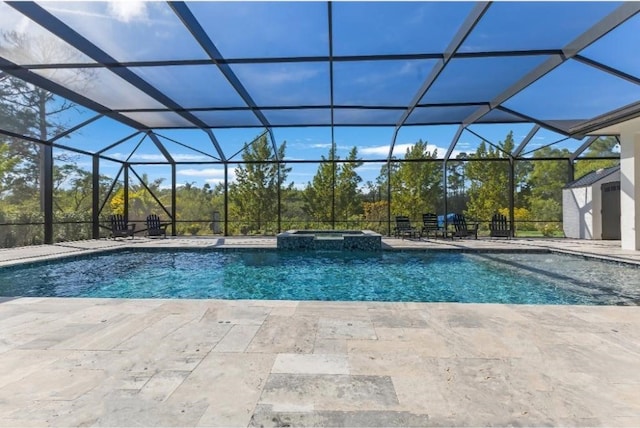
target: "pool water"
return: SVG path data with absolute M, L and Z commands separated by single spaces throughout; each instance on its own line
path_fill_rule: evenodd
M 282 251 L 136 251 L 114 252 L 80 258 L 0 269 L 0 296 L 48 296 L 71 297 L 258 299 L 281 300 L 459 302 L 534 304 L 636 305 L 640 303 L 640 268 L 551 253 L 391 252 L 362 253 L 356 252 L 298 253 Z

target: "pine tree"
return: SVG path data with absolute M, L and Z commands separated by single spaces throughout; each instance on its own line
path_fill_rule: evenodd
M 279 188 L 286 178 L 291 169 L 281 166 L 274 162 L 264 162 L 274 160 L 274 154 L 265 134 L 250 145 L 246 144 L 242 156 L 244 163 L 235 168 L 236 182 L 230 185 L 230 199 L 231 205 L 230 210 L 235 218 L 243 219 L 244 227 L 248 228 L 243 232 L 263 232 L 271 226 L 278 218 L 278 198 Z M 284 159 L 286 147 L 285 141 L 278 148 L 278 159 Z M 277 175 L 280 167 L 280 176 Z

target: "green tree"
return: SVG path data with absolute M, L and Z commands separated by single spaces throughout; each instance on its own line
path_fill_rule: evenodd
M 12 188 L 12 182 L 14 178 L 14 173 L 16 165 L 20 162 L 20 158 L 16 154 L 11 151 L 8 143 L 0 141 L 0 200 L 8 190 Z
M 457 154 L 456 158 L 447 162 L 446 166 L 447 180 L 447 209 L 449 213 L 460 213 L 464 211 L 468 203 L 467 186 L 467 181 L 465 173 L 465 163 L 463 160 L 469 157 L 467 153 L 462 152 Z
M 350 151 L 345 162 L 340 164 L 336 174 L 336 207 L 335 212 L 337 221 L 346 221 L 353 220 L 362 215 L 362 195 L 359 189 L 359 185 L 362 179 L 357 172 L 356 169 L 362 165 L 362 161 L 358 159 L 357 148 L 353 147 Z
M 420 140 L 407 149 L 404 158 L 407 162 L 398 163 L 397 170 L 392 174 L 391 183 L 392 191 L 391 210 L 393 215 L 406 215 L 413 219 L 421 221 L 423 213 L 431 212 L 436 213 L 442 199 L 442 163 L 433 161 L 437 159 L 437 149 L 432 151 L 428 150 L 428 143 Z
M 247 222 L 241 232 L 255 232 L 264 233 L 269 229 L 273 229 L 273 222 L 277 221 L 278 211 L 278 193 L 291 169 L 281 166 L 277 163 L 265 163 L 274 159 L 274 154 L 271 146 L 265 134 L 251 144 L 245 144 L 242 156 L 244 163 L 235 168 L 236 182 L 230 185 L 230 211 L 234 214 L 234 218 L 240 218 Z M 277 148 L 278 159 L 283 159 L 285 155 L 286 141 Z
M 213 214 L 220 199 L 218 193 L 219 187 L 212 189 L 210 185 L 205 183 L 201 189 L 193 183 L 188 182 L 176 189 L 176 215 L 178 222 L 176 231 L 178 235 L 190 234 L 188 235 L 209 234 L 212 232 L 211 225 Z
M 311 218 L 322 225 L 328 227 L 333 220 L 342 222 L 362 219 L 362 193 L 359 188 L 359 183 L 363 180 L 355 170 L 362 165 L 362 161 L 358 159 L 357 148 L 353 147 L 344 161 L 340 162 L 340 158 L 336 154 L 335 147 L 331 147 L 328 157 L 322 156 L 322 160 L 311 182 L 308 183 L 304 190 L 304 211 Z
M 533 163 L 533 167 L 529 177 L 529 184 L 531 191 L 529 198 L 529 208 L 532 219 L 537 222 L 535 227 L 546 236 L 561 230 L 562 212 L 562 189 L 567 182 L 568 176 L 568 165 L 566 160 L 540 160 Z M 550 157 L 563 158 L 568 158 L 570 154 L 568 150 L 548 147 L 544 147 L 534 153 L 534 158 L 546 158 Z
M 335 169 L 339 167 L 330 161 L 337 159 L 335 152 L 335 147 L 332 147 L 329 152 L 328 157 L 321 156 L 322 161 L 319 165 L 317 170 L 311 182 L 308 182 L 303 192 L 304 204 L 304 212 L 313 220 L 323 226 L 331 227 L 328 225 L 332 221 L 334 192 L 333 188 L 334 184 Z
M 487 146 L 483 140 L 471 157 L 478 160 L 468 162 L 465 171 L 470 184 L 468 192 L 469 200 L 465 214 L 472 218 L 480 220 L 488 220 L 495 213 L 504 208 L 509 206 L 509 155 L 514 149 L 513 132 L 511 131 L 506 137 L 504 142 L 499 142 L 496 148 L 491 145 Z M 503 161 L 489 161 L 480 159 L 507 159 Z

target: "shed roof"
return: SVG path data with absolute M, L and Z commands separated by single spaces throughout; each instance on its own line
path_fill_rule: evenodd
M 572 182 L 567 184 L 564 188 L 575 188 L 591 186 L 592 185 L 606 177 L 620 171 L 620 166 L 618 165 L 613 167 L 599 169 L 591 172 L 576 180 Z

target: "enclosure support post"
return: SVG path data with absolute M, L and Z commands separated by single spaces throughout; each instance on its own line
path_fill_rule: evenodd
M 391 163 L 389 159 L 387 162 L 387 220 L 387 235 L 391 237 L 391 179 Z
M 129 164 L 125 162 L 123 170 L 124 190 L 124 203 L 123 214 L 125 219 L 129 220 L 128 216 L 129 206 Z
M 172 162 L 171 167 L 171 186 L 172 184 L 171 191 L 171 218 L 172 236 L 177 236 L 177 227 L 176 219 L 177 221 L 176 212 L 177 211 L 176 204 L 176 193 L 177 181 L 176 164 Z
M 52 153 L 53 147 L 50 145 L 40 145 L 41 155 L 41 173 L 42 179 L 41 183 L 42 201 L 42 208 L 44 215 L 44 244 L 53 244 L 53 158 Z
M 224 237 L 229 236 L 228 227 L 228 163 L 224 163 Z
M 446 158 L 443 162 L 443 195 L 444 217 L 444 229 L 447 230 L 448 226 L 448 203 L 447 180 L 447 162 Z M 445 236 L 446 238 L 446 233 Z
M 332 166 L 332 190 L 331 213 L 331 219 L 332 229 L 334 230 L 336 229 L 335 222 L 336 224 L 335 213 L 336 215 L 335 208 L 335 198 L 336 194 L 335 190 L 336 184 L 336 165 L 333 150 L 332 152 L 331 158 Z
M 99 216 L 100 212 L 99 203 L 100 190 L 99 171 L 99 161 L 100 159 L 98 155 L 93 155 L 92 180 L 92 239 L 99 239 L 100 235 L 99 228 Z
M 281 233 L 281 185 L 282 187 L 281 178 L 281 164 L 282 163 L 278 162 L 278 167 L 277 171 L 278 175 L 277 180 L 278 185 L 277 192 L 277 233 Z
M 622 249 L 633 250 L 640 250 L 640 124 L 636 121 L 631 120 L 626 126 L 621 126 L 620 139 L 621 144 L 620 163 L 621 170 L 620 181 L 620 187 L 621 217 L 620 221 L 621 233 L 621 245 Z
M 566 182 L 570 183 L 574 181 L 575 179 L 575 165 L 573 159 L 569 159 L 568 162 L 568 181 Z
M 509 215 L 510 233 L 513 238 L 515 235 L 515 216 L 514 212 L 515 194 L 515 161 L 513 157 L 509 157 Z

